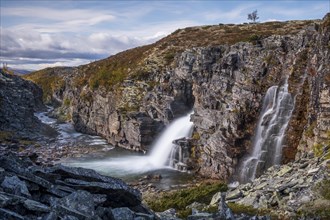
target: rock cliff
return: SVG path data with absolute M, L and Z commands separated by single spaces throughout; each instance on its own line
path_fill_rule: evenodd
M 40 123 L 34 115 L 34 112 L 43 108 L 44 106 L 42 100 L 42 89 L 34 83 L 22 79 L 18 76 L 7 74 L 4 70 L 0 69 L 0 131 L 6 131 L 19 133 L 25 136 L 32 133 L 36 134 L 40 129 Z
M 66 120 L 71 120 L 79 131 L 101 135 L 114 145 L 136 150 L 147 151 L 149 146 L 165 125 L 193 108 L 195 113 L 192 117 L 194 129 L 191 151 L 196 170 L 201 174 L 211 178 L 226 179 L 233 175 L 242 156 L 251 151 L 251 143 L 261 108 L 263 97 L 270 86 L 281 84 L 288 76 L 290 93 L 295 97 L 295 107 L 286 134 L 283 153 L 283 161 L 288 162 L 310 151 L 317 153 L 319 148 L 329 144 L 329 85 L 329 60 L 330 14 L 322 20 L 308 21 L 274 22 L 258 24 L 205 26 L 180 30 L 154 44 L 126 51 L 97 62 L 74 68 L 50 68 L 33 73 L 27 77 L 40 84 L 45 92 L 44 100 L 56 102 L 60 104 L 56 114 Z

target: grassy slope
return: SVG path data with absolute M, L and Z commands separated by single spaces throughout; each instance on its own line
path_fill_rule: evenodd
M 78 66 L 79 74 L 75 77 L 74 84 L 75 87 L 81 87 L 87 84 L 94 90 L 102 86 L 110 90 L 114 88 L 126 79 L 131 79 L 146 80 L 152 78 L 152 70 L 160 69 L 173 64 L 174 56 L 188 48 L 204 46 L 231 45 L 243 41 L 253 43 L 260 39 L 274 34 L 278 35 L 293 34 L 298 32 L 308 25 L 316 21 L 290 21 L 286 22 L 271 22 L 255 24 L 233 25 L 216 25 L 195 27 L 191 27 L 177 30 L 170 35 L 152 44 L 128 50 L 98 61 L 86 65 Z M 48 68 L 29 74 L 24 77 L 33 81 L 43 87 L 45 94 L 45 99 L 50 96 L 53 90 L 61 86 L 61 75 L 57 74 L 56 68 Z

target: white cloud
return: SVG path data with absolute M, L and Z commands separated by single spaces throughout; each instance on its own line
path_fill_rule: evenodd
M 83 23 L 87 22 L 91 19 L 97 22 L 107 21 L 111 21 L 115 19 L 115 16 L 106 11 L 95 10 L 85 9 L 70 9 L 60 8 L 58 9 L 42 7 L 26 7 L 22 8 L 16 7 L 12 8 L 8 7 L 7 8 L 3 8 L 2 12 L 2 16 L 14 16 L 28 18 L 35 18 L 56 21 L 83 21 Z
M 117 7 L 109 1 L 106 9 L 94 4 L 92 8 L 71 9 L 64 6 L 72 4 L 59 4 L 55 8 L 51 6 L 37 7 L 30 5 L 26 7 L 22 4 L 16 7 L 1 7 L 1 21 L 4 17 L 7 21 L 1 30 L 1 60 L 8 60 L 14 65 L 23 65 L 37 69 L 52 65 L 77 65 L 114 54 L 123 50 L 142 45 L 152 43 L 178 29 L 190 26 L 204 25 L 208 23 L 239 23 L 247 21 L 247 14 L 257 8 L 262 21 L 284 20 L 321 10 L 328 7 L 326 2 L 316 3 L 312 8 L 290 8 L 280 4 L 269 6 L 261 1 L 257 2 L 241 2 L 236 4 L 230 9 L 221 7 L 223 2 L 219 1 L 219 7 L 206 10 L 197 8 L 192 1 L 192 7 L 184 7 L 185 3 L 171 4 L 167 2 L 157 1 L 142 3 L 137 1 L 125 2 L 116 1 Z M 163 15 L 169 16 L 164 20 Z M 14 59 L 21 56 L 21 59 Z

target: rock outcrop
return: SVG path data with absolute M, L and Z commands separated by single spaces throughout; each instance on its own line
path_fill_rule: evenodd
M 103 176 L 91 170 L 80 168 L 72 168 L 59 165 L 47 168 L 36 166 L 28 159 L 16 157 L 12 155 L 2 156 L 0 158 L 1 167 L 0 168 L 0 204 L 1 202 L 0 215 L 0 219 L 108 219 L 112 219 L 116 220 L 123 219 L 154 219 L 154 214 L 143 205 L 141 203 L 141 195 L 139 191 L 132 188 L 119 179 Z
M 0 131 L 8 131 L 17 132 L 23 134 L 34 133 L 39 130 L 41 124 L 34 115 L 34 111 L 40 110 L 44 108 L 42 101 L 42 89 L 35 84 L 29 81 L 23 80 L 21 77 L 5 73 L 1 68 L 0 71 Z
M 330 190 L 330 147 L 322 150 L 321 157 L 314 157 L 310 155 L 285 165 L 273 167 L 269 168 L 266 173 L 262 175 L 251 183 L 240 185 L 227 192 L 226 201 L 229 203 L 236 203 L 229 206 L 234 208 L 242 204 L 241 210 L 255 209 L 255 213 L 266 213 L 277 216 L 280 219 L 309 218 L 314 218 L 326 219 L 330 217 Z
M 51 96 L 62 104 L 58 111 L 74 123 L 77 130 L 106 137 L 111 144 L 135 150 L 147 151 L 152 141 L 166 124 L 194 108 L 192 119 L 194 126 L 192 157 L 199 173 L 207 177 L 222 179 L 227 179 L 233 175 L 242 157 L 251 151 L 253 135 L 261 109 L 262 99 L 269 87 L 281 84 L 285 77 L 289 77 L 289 91 L 295 98 L 295 107 L 286 134 L 286 139 L 283 144 L 283 162 L 289 162 L 311 151 L 316 146 L 325 146 L 329 137 L 329 69 L 330 14 L 322 20 L 283 22 L 250 25 L 197 27 L 178 31 L 154 44 L 124 52 L 104 60 L 75 68 L 49 69 L 31 75 L 31 79 L 39 74 L 50 77 L 56 76 L 62 80 L 53 81 Z M 213 34 L 202 40 L 199 35 L 208 31 Z M 226 36 L 223 40 L 221 33 L 237 33 Z M 242 34 L 248 34 L 248 39 L 242 38 Z M 212 36 L 218 36 L 217 40 Z

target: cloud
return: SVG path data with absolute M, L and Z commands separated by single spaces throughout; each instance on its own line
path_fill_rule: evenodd
M 115 18 L 115 16 L 107 11 L 96 10 L 86 9 L 68 9 L 62 8 L 54 9 L 56 8 L 38 7 L 4 7 L 2 11 L 2 16 L 11 16 L 29 18 L 33 18 L 42 19 L 50 21 L 69 21 L 75 23 L 82 24 L 86 23 L 87 25 L 92 19 L 92 24 L 94 24 L 105 21 L 113 21 Z
M 92 3 L 88 1 L 79 1 L 78 5 L 76 1 L 63 1 L 59 4 L 50 1 L 45 2 L 13 1 L 5 1 L 1 8 L 1 37 L 0 42 L 1 62 L 5 61 L 13 65 L 22 65 L 29 68 L 38 69 L 47 65 L 78 65 L 109 56 L 127 49 L 147 44 L 152 43 L 178 29 L 190 26 L 204 25 L 208 23 L 241 23 L 247 21 L 247 14 L 257 8 L 260 15 L 260 19 L 265 21 L 274 20 L 283 20 L 303 17 L 307 14 L 317 15 L 316 11 L 322 11 L 329 6 L 324 2 L 313 3 L 313 7 L 307 7 L 299 5 L 299 7 L 288 7 L 283 3 L 292 4 L 290 1 L 279 4 L 274 1 L 265 3 L 261 1 L 253 2 L 242 1 L 238 3 L 220 1 L 216 3 L 211 1 L 207 3 L 200 1 L 189 1 L 189 8 L 186 1 L 179 1 L 174 4 L 170 1 L 152 1 L 148 2 L 138 1 L 100 1 Z
M 158 35 L 145 38 L 146 37 L 141 37 L 129 36 L 128 34 L 114 35 L 107 32 L 99 32 L 84 36 L 77 34 L 68 36 L 64 34 L 41 34 L 37 32 L 18 32 L 2 28 L 1 29 L 1 37 L 0 42 L 1 46 L 0 50 L 1 54 L 1 62 L 6 62 L 9 64 L 14 64 L 16 68 L 22 68 L 17 65 L 30 63 L 29 69 L 37 69 L 46 65 L 34 65 L 38 63 L 43 64 L 49 63 L 48 64 L 54 63 L 59 65 L 66 64 L 66 65 L 79 63 L 80 64 L 85 63 L 107 57 L 118 52 L 148 43 L 153 42 L 161 37 Z M 72 60 L 79 60 L 79 62 L 72 62 Z
M 17 57 L 13 59 L 9 58 L 0 57 L 1 62 L 8 64 L 9 67 L 12 68 L 16 69 L 33 70 L 43 69 L 43 68 L 59 66 L 76 66 L 84 64 L 91 62 L 91 60 L 79 59 L 46 59 L 48 60 L 43 59 L 23 58 Z

